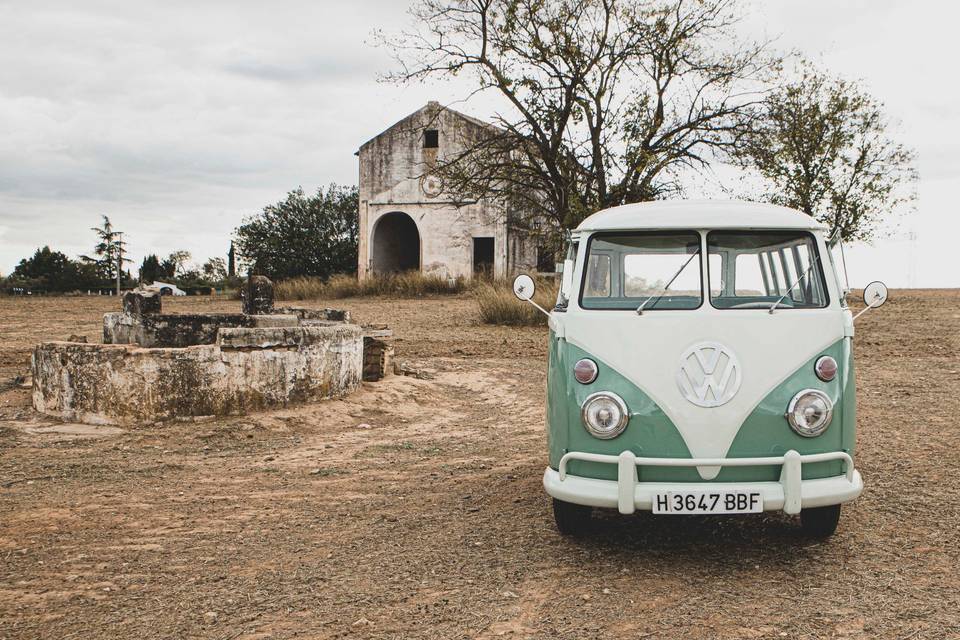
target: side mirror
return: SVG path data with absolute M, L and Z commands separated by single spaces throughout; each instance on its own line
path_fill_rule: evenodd
M 864 290 L 863 295 L 864 304 L 869 307 L 876 308 L 882 305 L 887 301 L 888 295 L 888 290 L 885 284 L 879 281 L 874 281 L 867 285 Z
M 521 274 L 516 277 L 513 284 L 513 290 L 514 294 L 519 300 L 527 302 L 531 304 L 543 313 L 549 318 L 550 314 L 532 299 L 535 292 L 535 284 L 533 280 L 529 275 Z
M 885 284 L 879 281 L 873 281 L 864 288 L 863 297 L 865 307 L 853 317 L 853 321 L 870 309 L 876 308 L 884 304 L 888 298 L 888 290 Z
M 522 301 L 531 301 L 535 292 L 535 284 L 533 280 L 529 275 L 521 274 L 516 277 L 513 283 L 513 291 L 515 296 Z

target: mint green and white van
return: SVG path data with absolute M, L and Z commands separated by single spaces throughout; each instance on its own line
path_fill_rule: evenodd
M 805 532 L 825 537 L 836 530 L 842 504 L 859 496 L 864 484 L 854 465 L 856 410 L 852 342 L 854 319 L 845 302 L 845 278 L 839 277 L 824 226 L 805 214 L 777 206 L 743 202 L 697 202 L 675 201 L 627 205 L 599 212 L 586 219 L 571 235 L 557 306 L 548 313 L 550 330 L 547 406 L 549 461 L 542 483 L 553 500 L 556 523 L 562 533 L 582 532 L 593 508 L 613 508 L 626 515 L 642 509 L 661 514 L 730 514 L 779 510 L 799 515 Z M 868 309 L 884 303 L 886 287 L 876 282 L 866 290 Z M 531 300 L 534 282 L 527 276 L 519 276 L 513 288 L 520 299 Z

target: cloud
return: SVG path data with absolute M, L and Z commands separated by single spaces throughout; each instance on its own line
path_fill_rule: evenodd
M 355 183 L 357 170 L 353 150 L 381 125 L 427 101 L 413 91 L 388 93 L 375 79 L 390 63 L 385 52 L 366 46 L 375 19 L 403 21 L 404 7 L 394 2 L 337 3 L 311 2 L 266 3 L 249 1 L 136 3 L 122 2 L 0 2 L 0 141 L 0 273 L 8 273 L 20 258 L 45 243 L 72 254 L 88 251 L 93 236 L 87 231 L 105 212 L 125 231 L 135 256 L 187 248 L 199 259 L 226 250 L 231 232 L 241 220 L 301 184 L 309 190 L 330 182 Z
M 377 83 L 378 74 L 392 67 L 389 52 L 368 45 L 375 28 L 391 33 L 410 26 L 404 1 L 366 0 L 362 2 L 227 0 L 140 2 L 121 0 L 0 0 L 0 217 L 0 272 L 7 273 L 23 257 L 45 243 L 71 254 L 88 252 L 94 239 L 88 229 L 107 213 L 127 235 L 134 257 L 186 248 L 199 260 L 225 251 L 232 231 L 241 220 L 301 184 L 309 190 L 333 181 L 354 185 L 357 179 L 356 148 L 363 142 L 433 98 L 450 104 L 467 94 L 462 85 L 431 84 L 403 88 Z M 902 123 L 902 140 L 919 150 L 922 174 L 957 186 L 959 149 L 944 142 L 944 133 L 960 126 L 952 56 L 936 50 L 952 40 L 958 9 L 904 2 L 858 2 L 841 6 L 831 0 L 796 2 L 753 2 L 749 32 L 782 34 L 779 47 L 801 49 L 846 76 L 862 78 Z M 949 225 L 948 187 L 926 191 L 920 206 Z M 493 96 L 457 106 L 481 117 L 503 106 Z

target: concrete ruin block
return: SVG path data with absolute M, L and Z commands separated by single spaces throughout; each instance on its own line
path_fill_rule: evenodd
M 312 309 L 300 307 L 281 307 L 275 309 L 273 313 L 295 315 L 301 320 L 342 322 L 347 323 L 351 322 L 351 316 L 349 310 L 341 310 L 329 308 L 317 309 Z
M 299 326 L 300 322 L 299 318 L 295 315 L 285 314 L 275 314 L 265 315 L 256 315 L 250 317 L 251 323 L 253 327 L 265 328 L 280 327 L 294 327 Z
M 267 277 L 259 275 L 251 275 L 244 286 L 243 295 L 243 312 L 249 315 L 272 314 L 274 307 L 274 289 L 273 284 Z
M 363 342 L 361 329 L 353 324 L 330 327 L 286 328 L 225 328 L 220 343 L 179 348 L 141 348 L 129 345 L 101 345 L 60 342 L 41 343 L 32 355 L 33 403 L 37 411 L 63 420 L 99 424 L 142 424 L 179 417 L 240 414 L 256 409 L 287 406 L 293 403 L 342 396 L 359 387 L 363 366 Z
M 369 336 L 363 336 L 363 380 L 369 382 L 376 382 L 393 373 L 394 369 L 394 347 L 386 342 Z
M 151 292 L 131 291 L 124 294 L 122 298 L 122 311 L 127 314 L 138 316 L 146 314 L 157 314 L 161 313 L 161 295 Z
M 342 324 L 314 327 L 280 327 L 251 329 L 247 328 L 225 328 L 220 331 L 217 343 L 222 349 L 264 349 L 278 347 L 301 347 L 331 340 L 344 340 L 353 335 L 363 335 L 359 326 Z
M 104 315 L 103 340 L 104 344 L 135 344 L 142 347 L 185 347 L 209 344 L 215 344 L 219 329 L 227 327 L 240 327 L 253 326 L 252 317 L 241 314 L 152 314 L 138 315 L 126 313 L 109 313 Z

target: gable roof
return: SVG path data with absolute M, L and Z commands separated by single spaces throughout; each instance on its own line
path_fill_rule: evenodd
M 494 125 L 446 106 L 442 105 L 436 101 L 430 101 L 423 107 L 407 115 L 366 141 L 360 145 L 359 149 L 361 149 L 382 136 L 412 120 L 421 114 L 430 111 L 436 111 L 431 117 L 436 118 L 440 112 L 444 112 L 452 114 L 480 128 L 491 129 L 499 131 L 501 130 Z

